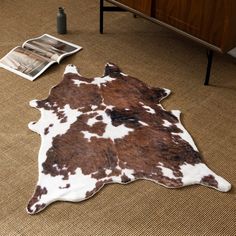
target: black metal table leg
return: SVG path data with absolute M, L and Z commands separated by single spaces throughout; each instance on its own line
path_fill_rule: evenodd
M 104 12 L 126 12 L 126 10 L 122 8 L 115 6 L 104 6 L 104 0 L 100 0 L 100 33 L 103 34 L 104 18 Z
M 104 4 L 104 0 L 100 0 L 100 33 L 103 34 L 103 16 Z
M 207 51 L 207 57 L 208 61 L 207 64 L 207 68 L 205 80 L 204 85 L 208 85 L 209 83 L 210 76 L 212 63 L 213 55 L 213 50 L 209 49 Z

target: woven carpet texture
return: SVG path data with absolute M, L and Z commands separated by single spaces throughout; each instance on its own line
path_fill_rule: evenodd
M 39 1 L 27 0 L 1 0 L 0 5 L 1 9 L 0 20 L 0 57 L 2 57 L 14 47 L 22 44 L 25 40 L 47 33 L 75 43 L 83 47 L 82 51 L 65 59 L 58 65 L 53 65 L 35 81 L 31 82 L 5 70 L 0 68 L 0 148 L 1 152 L 0 165 L 0 235 L 8 236 L 31 235 L 49 236 L 54 235 L 104 236 L 109 235 L 135 236 L 176 235 L 235 235 L 236 197 L 235 193 L 236 179 L 235 171 L 236 167 L 236 64 L 234 59 L 226 55 L 215 54 L 209 87 L 203 85 L 207 60 L 205 48 L 194 42 L 164 28 L 139 17 L 135 18 L 129 13 L 105 13 L 104 35 L 99 34 L 99 1 L 91 0 L 84 1 L 80 0 L 43 0 Z M 202 186 L 192 186 L 179 189 L 169 189 L 148 181 L 140 180 L 124 186 L 116 184 L 107 185 L 97 194 L 90 199 L 81 203 L 60 202 L 54 203 L 41 213 L 31 216 L 26 213 L 25 207 L 33 192 L 37 178 L 37 157 L 40 145 L 40 137 L 27 128 L 28 122 L 39 119 L 39 112 L 29 107 L 28 102 L 33 99 L 42 99 L 47 97 L 50 88 L 61 81 L 66 64 L 74 64 L 78 66 L 82 75 L 91 77 L 103 75 L 104 64 L 109 61 L 118 64 L 124 72 L 140 79 L 151 86 L 164 87 L 172 90 L 172 94 L 162 103 L 166 110 L 178 109 L 182 111 L 182 122 L 193 137 L 207 165 L 215 172 L 229 181 L 233 186 L 230 192 L 224 193 Z M 59 36 L 56 32 L 56 13 L 59 6 L 64 6 L 68 19 L 68 34 Z

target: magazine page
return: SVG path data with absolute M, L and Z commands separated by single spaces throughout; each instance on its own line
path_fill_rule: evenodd
M 56 61 L 59 63 L 62 58 L 68 55 L 70 55 L 82 49 L 83 48 L 79 46 L 57 38 L 47 34 L 45 34 L 41 36 L 40 37 L 28 40 L 23 44 L 23 48 L 25 48 L 33 51 L 43 56 L 43 57 L 47 57 L 52 60 Z
M 43 56 L 34 52 L 34 51 L 23 48 L 18 46 L 10 51 L 9 53 L 0 60 L 0 66 L 25 78 L 32 81 L 35 79 L 48 68 L 51 64 L 56 63 L 48 57 Z

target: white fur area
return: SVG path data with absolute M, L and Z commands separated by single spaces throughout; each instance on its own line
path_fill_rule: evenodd
M 140 124 L 144 126 L 149 126 L 146 122 L 140 121 L 139 122 Z
M 163 122 L 163 126 L 168 127 L 172 126 L 172 123 L 168 122 L 170 121 L 164 120 L 163 119 L 164 124 Z
M 65 69 L 64 74 L 71 73 L 76 74 L 80 76 L 78 69 L 75 65 L 69 64 L 71 65 L 67 65 Z
M 143 102 L 139 102 L 145 110 L 147 113 L 154 114 L 156 113 L 154 109 L 149 106 L 145 105 Z
M 184 164 L 180 166 L 180 172 L 181 172 L 183 176 L 181 178 L 174 175 L 174 173 L 172 169 L 165 167 L 164 167 L 163 163 L 159 162 L 160 163 L 156 166 L 161 169 L 163 176 L 167 177 L 171 179 L 181 179 L 183 186 L 193 185 L 196 184 L 200 184 L 209 187 L 214 188 L 220 191 L 225 192 L 229 191 L 231 188 L 231 184 L 227 181 L 221 177 L 217 175 L 211 170 L 203 163 L 200 163 L 192 165 L 187 163 L 184 163 Z M 204 184 L 202 181 L 203 178 L 210 175 L 213 176 L 218 183 L 218 187 L 216 187 Z
M 182 132 L 180 133 L 173 133 L 173 132 L 170 134 L 175 135 L 181 137 L 181 138 L 189 143 L 195 151 L 199 151 L 198 150 L 192 138 L 186 129 L 185 129 L 180 120 L 180 116 L 181 112 L 178 110 L 172 110 L 171 113 L 177 118 L 179 122 L 175 124 Z
M 104 77 L 95 77 L 89 84 L 89 82 L 78 80 L 80 79 L 73 80 L 75 84 L 79 87 L 82 84 L 92 85 L 90 84 L 97 85 L 100 89 L 101 85 L 106 85 L 107 82 L 110 82 L 117 79 L 113 78 L 109 77 L 111 76 L 106 76 Z
M 112 123 L 111 117 L 107 115 L 106 110 L 110 109 L 111 111 L 113 107 L 114 106 L 108 105 L 107 105 L 103 102 L 102 101 L 102 105 L 105 106 L 104 110 L 97 110 L 90 112 L 84 113 L 89 115 L 94 114 L 95 114 L 95 116 L 91 118 L 88 119 L 87 124 L 90 126 L 92 126 L 98 122 L 102 122 L 106 125 L 105 130 L 105 131 L 102 135 L 94 134 L 96 133 L 91 133 L 88 131 L 84 130 L 80 131 L 84 134 L 84 138 L 88 139 L 90 142 L 92 137 L 107 139 L 111 139 L 114 142 L 115 139 L 122 138 L 129 134 L 129 132 L 135 131 L 131 128 L 129 128 L 122 124 L 118 126 L 113 126 Z M 99 116 L 103 117 L 102 118 L 102 120 L 98 120 L 95 118 Z
M 104 85 L 108 82 L 110 82 L 117 79 L 113 78 L 109 77 L 111 76 L 105 76 L 103 77 L 95 77 L 90 83 L 85 81 L 79 80 L 80 79 L 73 80 L 76 85 L 79 86 L 82 84 L 92 84 L 96 85 L 100 88 L 102 84 Z M 78 68 L 75 66 L 71 64 L 69 65 L 67 65 L 65 69 L 64 74 L 71 73 L 81 76 L 79 73 Z
M 166 88 L 163 88 L 164 92 L 165 90 L 166 96 L 165 96 L 160 100 L 162 100 L 167 97 L 171 94 L 171 90 Z
M 159 162 L 157 166 L 158 167 L 161 169 L 163 176 L 167 177 L 171 179 L 177 179 L 179 178 L 175 176 L 173 172 L 174 171 L 169 168 L 165 167 L 164 167 L 163 163 Z
M 37 185 L 44 187 L 48 190 L 47 194 L 43 194 L 37 204 L 43 204 L 49 205 L 51 202 L 63 200 L 68 201 L 79 201 L 84 200 L 87 191 L 94 189 L 97 181 L 96 179 L 91 177 L 91 173 L 90 175 L 86 175 L 82 174 L 81 168 L 77 168 L 75 174 L 71 175 L 69 175 L 69 179 L 67 180 L 62 180 L 62 176 L 58 176 L 52 177 L 50 175 L 46 175 L 42 173 L 40 173 L 40 178 L 38 181 Z M 31 210 L 35 211 L 36 204 L 31 207 Z M 70 188 L 62 188 L 66 186 L 67 185 L 65 184 L 70 184 Z M 32 213 L 28 211 L 28 213 L 30 213 L 31 214 Z
M 34 212 L 26 211 L 30 214 L 33 214 L 36 209 L 36 204 L 46 204 L 46 206 L 55 201 L 66 201 L 77 202 L 85 200 L 87 192 L 92 191 L 96 187 L 97 179 L 93 178 L 92 175 L 97 173 L 96 172 L 89 175 L 83 175 L 81 168 L 77 168 L 75 174 L 69 176 L 69 180 L 62 180 L 62 176 L 58 176 L 52 177 L 50 175 L 46 175 L 40 172 L 40 178 L 38 181 L 37 185 L 47 189 L 47 194 L 43 194 L 37 203 L 30 208 Z M 108 180 L 114 183 L 122 183 L 121 177 L 124 173 L 130 180 L 134 182 L 135 178 L 133 174 L 135 170 L 124 168 L 126 169 L 121 169 L 118 165 L 116 169 L 120 169 L 121 171 L 121 174 L 117 176 L 105 177 L 99 180 L 102 181 L 106 181 Z M 109 168 L 105 170 L 108 176 L 111 172 Z M 71 186 L 68 188 L 64 188 L 68 184 Z
M 201 183 L 203 177 L 211 175 L 214 176 L 215 180 L 218 182 L 218 186 L 217 188 L 213 186 L 206 185 L 206 186 L 214 188 L 220 191 L 225 192 L 229 191 L 231 188 L 231 184 L 227 181 L 221 177 L 217 175 L 211 170 L 203 163 L 201 163 L 193 165 L 186 163 L 183 164 L 185 165 L 180 166 L 180 169 L 183 175 L 182 179 L 181 179 L 184 185 L 200 184 L 205 185 L 204 183 Z

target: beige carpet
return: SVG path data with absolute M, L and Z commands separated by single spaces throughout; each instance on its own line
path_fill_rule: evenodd
M 235 227 L 236 197 L 235 193 L 236 177 L 235 173 L 236 163 L 236 65 L 233 58 L 216 54 L 213 65 L 210 86 L 203 86 L 206 62 L 205 49 L 199 45 L 161 27 L 140 18 L 134 19 L 130 13 L 107 13 L 105 17 L 105 35 L 98 34 L 98 1 L 72 0 L 68 1 L 44 0 L 39 1 L 27 0 L 1 0 L 0 5 L 1 9 L 0 22 L 0 57 L 4 56 L 7 52 L 27 39 L 47 33 L 57 36 L 55 23 L 57 6 L 64 6 L 68 15 L 68 23 L 69 33 L 61 38 L 81 45 L 84 50 L 63 60 L 61 64 L 53 66 L 33 83 L 3 69 L 0 69 L 0 148 L 1 152 L 0 165 L 0 235 L 46 235 L 95 235 L 99 236 L 114 235 L 151 235 L 235 235 Z M 66 64 L 73 63 L 80 67 L 80 71 L 83 75 L 91 77 L 102 74 L 104 64 L 108 61 L 117 63 L 125 73 L 138 77 L 152 86 L 166 87 L 174 92 L 164 103 L 165 109 L 180 109 L 183 113 L 182 118 L 184 125 L 192 135 L 204 158 L 209 167 L 232 183 L 233 189 L 228 193 L 223 193 L 201 186 L 194 186 L 171 190 L 147 181 L 138 181 L 125 186 L 115 184 L 107 186 L 90 200 L 79 203 L 58 202 L 53 204 L 40 214 L 31 216 L 26 213 L 25 207 L 33 191 L 37 176 L 37 156 L 40 144 L 40 137 L 27 128 L 28 122 L 39 119 L 39 113 L 27 105 L 31 99 L 41 99 L 46 97 L 50 88 L 60 81 Z

